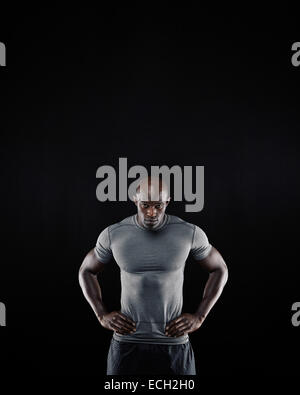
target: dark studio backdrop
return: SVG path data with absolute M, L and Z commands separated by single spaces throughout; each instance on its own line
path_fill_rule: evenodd
M 78 282 L 78 270 L 86 253 L 93 248 L 100 232 L 107 226 L 135 213 L 133 202 L 99 202 L 96 198 L 96 171 L 99 166 L 110 165 L 118 169 L 119 157 L 128 157 L 128 167 L 136 165 L 205 166 L 204 210 L 197 213 L 186 213 L 182 202 L 171 202 L 168 212 L 200 226 L 223 256 L 229 268 L 229 279 L 221 297 L 201 328 L 190 335 L 196 359 L 199 376 L 260 377 L 297 374 L 295 358 L 300 329 L 291 324 L 291 305 L 300 300 L 297 244 L 298 240 L 299 170 L 299 93 L 300 69 L 291 64 L 292 43 L 300 40 L 300 34 L 289 15 L 271 18 L 246 19 L 246 15 L 203 15 L 191 6 L 186 8 L 173 7 L 155 12 L 130 6 L 101 9 L 76 9 L 64 14 L 52 9 L 3 11 L 1 15 L 0 40 L 7 46 L 7 66 L 0 68 L 1 90 L 1 177 L 2 193 L 0 301 L 6 304 L 8 326 L 0 328 L 2 369 L 31 377 L 90 375 L 97 378 L 105 375 L 107 353 L 112 333 L 101 327 L 81 292 Z M 201 299 L 206 276 L 192 260 L 187 260 L 185 272 L 183 312 L 193 312 Z M 120 296 L 119 268 L 113 261 L 99 279 L 108 309 L 118 309 Z

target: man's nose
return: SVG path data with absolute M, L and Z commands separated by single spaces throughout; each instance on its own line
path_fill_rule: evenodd
M 151 208 L 148 208 L 147 212 L 147 216 L 150 217 L 155 217 L 156 215 L 156 209 L 153 207 L 149 207 Z

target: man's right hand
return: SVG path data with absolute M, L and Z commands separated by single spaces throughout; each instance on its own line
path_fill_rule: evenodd
M 112 330 L 120 334 L 124 334 L 134 333 L 136 330 L 136 325 L 134 321 L 133 321 L 129 318 L 119 311 L 112 311 L 112 312 L 104 314 L 100 317 L 98 317 L 100 323 L 103 327 L 107 329 Z

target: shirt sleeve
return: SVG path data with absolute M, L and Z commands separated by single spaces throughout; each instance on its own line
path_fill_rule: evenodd
M 107 263 L 111 260 L 113 256 L 111 248 L 111 243 L 110 241 L 109 230 L 107 226 L 100 234 L 97 240 L 96 245 L 94 249 L 95 254 L 99 261 L 103 263 Z
M 208 239 L 205 233 L 201 228 L 196 225 L 193 226 L 195 226 L 191 251 L 190 250 L 192 257 L 196 260 L 201 260 L 208 256 L 212 248 L 212 245 L 210 244 Z

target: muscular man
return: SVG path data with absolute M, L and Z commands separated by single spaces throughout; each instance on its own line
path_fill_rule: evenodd
M 138 213 L 104 229 L 98 237 L 95 248 L 88 253 L 79 269 L 79 281 L 84 295 L 94 311 L 101 325 L 114 332 L 111 341 L 107 359 L 107 375 L 167 374 L 196 375 L 194 354 L 188 334 L 198 330 L 219 297 L 228 278 L 227 267 L 220 253 L 210 244 L 206 235 L 202 229 L 175 216 L 166 214 L 166 208 L 170 201 L 168 189 L 163 181 L 149 177 L 140 182 L 134 199 Z M 209 273 L 202 299 L 195 313 L 182 313 L 183 300 L 182 295 L 185 263 L 189 253 L 202 268 Z M 104 304 L 97 276 L 108 265 L 113 257 L 120 268 L 121 282 L 121 310 L 108 312 Z

